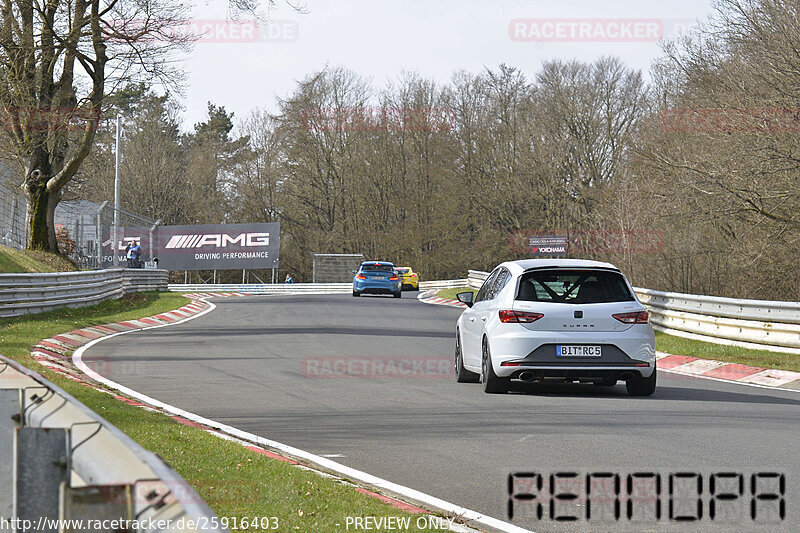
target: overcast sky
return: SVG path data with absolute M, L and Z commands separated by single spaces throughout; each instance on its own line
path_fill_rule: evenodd
M 183 102 L 186 129 L 205 118 L 207 101 L 223 106 L 241 119 L 258 106 L 274 112 L 276 98 L 290 95 L 297 81 L 327 66 L 343 66 L 371 79 L 378 89 L 407 69 L 444 83 L 454 71 L 462 69 L 475 72 L 504 63 L 521 68 L 529 77 L 535 75 L 543 61 L 556 58 L 590 61 L 603 55 L 619 56 L 627 65 L 646 71 L 660 50 L 653 32 L 671 36 L 706 18 L 712 11 L 710 0 L 569 0 L 558 2 L 535 0 L 306 0 L 307 14 L 299 14 L 278 0 L 265 25 L 229 23 L 226 0 L 200 0 L 193 13 L 196 26 L 203 26 L 202 36 L 185 63 L 187 75 Z

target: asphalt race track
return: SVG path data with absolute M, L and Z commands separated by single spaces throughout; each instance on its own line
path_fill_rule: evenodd
M 483 513 L 537 531 L 611 530 L 660 531 L 800 531 L 800 394 L 660 373 L 659 386 L 653 398 L 629 398 L 622 383 L 612 388 L 581 385 L 520 386 L 508 395 L 486 395 L 477 384 L 456 384 L 451 372 L 455 321 L 461 310 L 418 302 L 412 292 L 402 298 L 333 296 L 277 296 L 213 299 L 218 309 L 187 323 L 115 337 L 95 345 L 84 353 L 84 361 L 108 378 L 174 406 L 319 455 Z M 623 503 L 621 522 L 585 520 L 583 506 L 578 524 L 549 521 L 550 506 L 543 505 L 543 519 L 537 519 L 535 503 L 516 502 L 514 520 L 508 518 L 508 475 L 513 472 L 543 473 L 544 493 L 551 473 L 620 473 L 622 493 L 629 473 L 661 473 L 660 497 L 655 497 L 653 477 L 632 478 L 642 506 L 632 509 L 641 522 L 628 523 Z M 757 521 L 751 519 L 751 482 L 755 473 L 784 473 L 786 519 L 779 520 L 779 500 L 757 498 Z M 722 471 L 733 476 L 715 478 L 718 494 L 726 479 L 736 485 L 741 472 L 743 495 L 717 503 L 715 520 L 710 520 L 710 475 Z M 674 517 L 695 514 L 697 475 L 702 475 L 703 515 L 699 522 L 668 521 L 669 473 L 689 474 L 674 478 Z M 758 494 L 778 493 L 779 478 L 757 477 Z M 654 499 L 662 502 L 660 522 L 644 516 L 655 509 Z M 567 516 L 576 509 L 560 501 L 554 511 Z M 594 513 L 612 512 L 613 504 L 595 503 Z

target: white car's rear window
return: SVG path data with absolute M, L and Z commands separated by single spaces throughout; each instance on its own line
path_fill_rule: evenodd
M 577 304 L 634 301 L 634 297 L 628 287 L 622 275 L 616 272 L 604 270 L 578 269 L 573 270 L 563 269 L 537 270 L 524 273 L 520 278 L 516 296 L 516 300 Z

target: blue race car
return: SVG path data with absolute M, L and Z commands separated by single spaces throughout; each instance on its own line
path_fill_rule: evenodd
M 401 298 L 402 281 L 392 262 L 374 261 L 362 263 L 353 281 L 353 296 L 358 298 L 362 293 L 385 294 L 391 294 L 396 298 Z

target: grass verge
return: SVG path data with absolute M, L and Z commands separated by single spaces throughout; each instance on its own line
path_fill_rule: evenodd
M 140 293 L 81 309 L 68 309 L 0 320 L 0 353 L 42 374 L 123 431 L 147 449 L 157 453 L 191 484 L 218 515 L 228 520 L 230 530 L 260 530 L 264 527 L 243 527 L 242 519 L 276 517 L 279 531 L 344 531 L 347 516 L 398 517 L 409 520 L 410 527 L 402 531 L 422 531 L 416 525 L 417 517 L 357 491 L 354 487 L 251 451 L 238 444 L 220 439 L 200 429 L 183 425 L 164 415 L 148 411 L 123 403 L 104 393 L 74 382 L 49 370 L 30 356 L 31 347 L 42 339 L 79 328 L 144 317 L 175 309 L 188 303 L 188 299 L 173 293 Z
M 456 300 L 456 294 L 463 292 L 473 292 L 473 294 L 477 293 L 477 290 L 470 288 L 460 287 L 462 288 L 447 288 L 439 290 L 436 295 L 441 298 Z
M 656 331 L 656 344 L 657 350 L 676 355 L 686 355 L 701 358 L 767 368 L 796 371 L 800 371 L 800 356 L 795 354 L 771 352 L 764 350 L 758 350 L 712 343 L 679 337 Z
M 0 245 L 0 273 L 36 273 L 49 272 L 76 271 L 75 265 L 62 256 L 42 251 L 18 250 Z
M 656 331 L 656 346 L 657 350 L 676 355 L 683 355 L 760 367 L 796 371 L 800 371 L 800 356 L 793 354 L 773 352 L 712 343 L 679 337 Z M 465 291 L 478 292 L 473 289 L 463 288 L 449 288 L 438 290 L 437 296 L 443 298 L 456 299 L 456 294 Z

